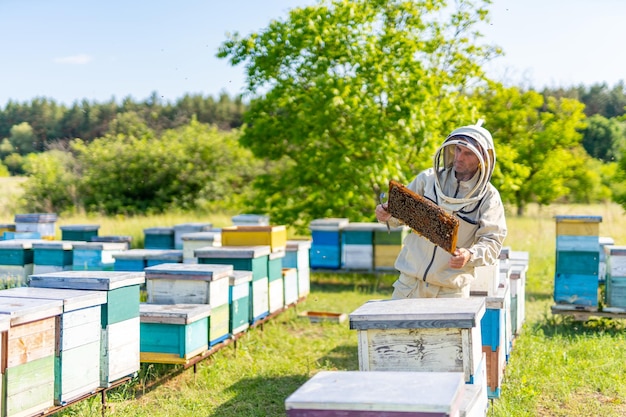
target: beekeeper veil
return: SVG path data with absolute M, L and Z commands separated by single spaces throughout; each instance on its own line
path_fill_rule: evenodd
M 435 185 L 437 193 L 440 198 L 439 205 L 447 211 L 456 212 L 471 204 L 478 202 L 484 195 L 495 167 L 496 156 L 492 137 L 489 131 L 481 126 L 483 122 L 481 118 L 477 124 L 460 127 L 451 132 L 435 154 L 434 159 L 434 169 L 436 173 Z M 443 176 L 453 168 L 455 149 L 457 145 L 465 146 L 477 156 L 479 161 L 478 174 L 478 179 L 474 187 L 462 198 L 457 198 L 445 194 L 442 186 Z

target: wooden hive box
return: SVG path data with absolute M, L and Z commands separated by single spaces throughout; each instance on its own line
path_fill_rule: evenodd
M 208 304 L 212 307 L 209 322 L 209 342 L 211 346 L 225 340 L 229 335 L 230 312 L 229 299 L 229 278 L 232 274 L 234 268 L 230 265 L 216 264 L 199 264 L 166 263 L 145 268 L 146 279 L 147 299 L 148 303 L 159 304 Z
M 250 283 L 252 282 L 252 272 L 236 270 L 232 272 L 229 278 L 229 294 L 230 316 L 229 334 L 236 335 L 249 328 L 249 320 L 251 305 L 251 297 L 250 293 L 251 289 Z
M 10 317 L 10 326 L 6 335 L 6 355 L 3 360 L 4 376 L 2 395 L 2 415 L 7 417 L 14 416 L 26 416 L 43 413 L 54 405 L 55 367 L 55 342 L 57 318 L 63 311 L 63 302 L 59 300 L 36 299 L 8 297 L 0 297 L 0 314 Z
M 390 372 L 320 371 L 301 386 L 285 400 L 287 417 L 427 417 L 460 416 L 460 409 L 466 389 L 462 373 L 454 372 L 404 372 L 398 371 Z
M 491 265 L 479 266 L 474 268 L 474 273 L 475 279 L 470 285 L 470 294 L 478 296 L 494 296 L 496 293 L 501 280 L 499 263 Z
M 252 300 L 248 323 L 252 324 L 268 316 L 269 314 L 269 282 L 268 273 L 270 247 L 266 245 L 260 245 L 256 246 L 239 246 L 206 247 L 195 250 L 195 254 L 200 264 L 222 264 L 231 265 L 236 270 L 252 271 L 252 280 L 250 284 L 250 292 Z
M 153 227 L 144 229 L 144 249 L 175 249 L 175 242 L 174 227 Z
M 284 284 L 282 271 L 283 261 L 285 254 L 285 250 L 273 252 L 268 255 L 268 307 L 270 314 L 280 310 L 284 307 Z
M 156 304 L 140 303 L 140 362 L 174 364 L 187 364 L 190 360 L 208 349 L 209 319 L 211 312 L 211 306 L 207 304 Z
M 298 297 L 299 299 L 307 296 L 310 292 L 310 259 L 309 252 L 311 248 L 312 240 L 297 240 L 288 240 L 286 246 L 286 253 L 283 262 L 283 268 L 294 268 L 297 270 L 298 288 Z
M 343 268 L 350 270 L 372 270 L 374 265 L 374 245 L 373 240 L 374 234 L 373 230 L 377 223 L 357 222 L 350 222 L 342 229 L 341 238 L 341 251 Z
M 316 219 L 311 222 L 309 226 L 312 234 L 312 245 L 310 251 L 310 267 L 314 269 L 341 269 L 343 264 L 341 254 L 341 232 L 344 227 L 349 224 L 348 218 L 324 218 L 322 219 Z
M 284 251 L 286 246 L 287 236 L 286 226 L 282 225 L 276 226 L 231 226 L 222 228 L 221 235 L 222 246 L 249 246 L 266 245 L 270 247 L 271 252 Z
M 112 255 L 114 259 L 114 271 L 143 271 L 147 266 L 146 254 L 152 251 L 162 251 L 159 249 L 129 249 L 127 250 L 121 251 Z
M 488 398 L 500 398 L 502 382 L 507 361 L 508 346 L 511 344 L 509 327 L 507 325 L 507 317 L 510 313 L 510 293 L 508 285 L 498 288 L 497 292 L 491 296 L 486 297 L 486 310 L 480 322 L 481 329 L 482 351 L 485 355 L 486 359 L 486 382 Z
M 177 224 L 173 226 L 174 232 L 174 249 L 183 250 L 183 241 L 182 237 L 187 234 L 200 232 L 204 232 L 209 231 L 212 227 L 212 223 L 194 222 L 190 223 Z
M 604 283 L 607 274 L 606 271 L 606 247 L 615 245 L 614 239 L 610 237 L 600 236 L 599 239 L 599 243 L 600 247 L 599 252 L 599 275 L 598 275 L 600 283 Z
M 63 301 L 63 310 L 56 327 L 55 371 L 54 396 L 55 405 L 64 405 L 82 396 L 90 393 L 100 386 L 100 354 L 101 320 L 101 305 L 106 303 L 106 294 L 100 291 L 90 291 L 26 287 L 0 290 L 0 297 L 26 298 Z
M 626 309 L 626 246 L 619 246 L 611 245 L 604 248 L 606 255 L 606 292 L 605 296 L 607 307 Z
M 591 236 L 599 236 L 599 224 L 602 220 L 602 216 L 571 215 L 555 215 L 556 225 L 556 235 L 575 235 L 582 236 L 586 235 Z
M 373 241 L 374 245 L 373 254 L 374 259 L 373 261 L 375 270 L 395 270 L 395 262 L 402 248 L 404 239 L 410 232 L 410 228 L 406 226 L 394 227 L 387 228 L 387 225 L 382 223 L 376 223 L 374 227 L 374 232 Z
M 482 354 L 482 346 L 480 322 L 485 312 L 485 299 L 479 296 L 465 299 L 455 299 L 452 304 L 449 299 L 413 299 L 369 301 L 350 314 L 350 328 L 358 330 L 358 347 L 359 367 L 360 371 L 398 371 L 463 372 L 466 383 L 472 383 L 479 370 Z
M 139 315 L 140 287 L 145 281 L 144 272 L 124 271 L 66 271 L 31 276 L 30 287 L 70 289 L 101 291 L 106 294 L 107 302 L 102 305 L 100 318 L 101 330 L 100 373 L 100 387 L 107 388 L 114 382 L 122 378 L 136 374 L 139 369 L 139 356 L 140 342 L 139 337 L 140 319 Z
M 26 239 L 13 239 L 9 240 L 0 241 L 0 265 L 13 265 L 22 266 L 34 263 L 34 258 L 33 243 L 42 240 Z
M 521 331 L 525 318 L 525 296 L 526 274 L 529 262 L 528 252 L 518 251 L 512 251 L 510 257 L 510 264 L 509 279 L 511 291 L 511 312 L 512 332 L 513 336 L 517 335 Z
M 66 225 L 59 227 L 61 231 L 61 240 L 74 241 L 85 241 L 89 242 L 93 237 L 98 236 L 99 225 Z
M 122 242 L 76 242 L 73 246 L 73 262 L 72 269 L 78 271 L 113 271 L 115 262 L 114 255 L 120 252 L 127 250 L 127 244 Z
M 37 274 L 62 271 L 73 269 L 73 247 L 74 241 L 42 241 L 38 242 L 33 242 L 33 274 Z
M 197 259 L 195 256 L 195 250 L 201 248 L 206 247 L 221 246 L 221 230 L 212 230 L 210 231 L 190 233 L 182 235 L 183 255 L 183 263 L 198 263 Z
M 283 292 L 284 306 L 287 307 L 298 302 L 299 298 L 298 291 L 298 273 L 296 268 L 283 268 L 282 272 L 283 278 Z
M 14 217 L 16 232 L 34 233 L 38 233 L 42 239 L 51 240 L 55 240 L 55 228 L 57 219 L 57 215 L 54 213 L 28 213 L 26 214 L 16 214 Z

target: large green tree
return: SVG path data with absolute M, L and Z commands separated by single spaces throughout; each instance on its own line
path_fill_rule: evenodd
M 493 182 L 499 190 L 504 200 L 516 205 L 518 214 L 522 215 L 527 204 L 533 202 L 548 204 L 569 194 L 571 190 L 567 185 L 573 183 L 588 184 L 589 180 L 582 177 L 580 167 L 585 166 L 587 156 L 581 145 L 582 135 L 578 132 L 585 127 L 584 105 L 575 99 L 548 97 L 546 101 L 541 94 L 533 91 L 520 91 L 517 87 L 505 88 L 494 84 L 488 92 L 482 95 L 482 111 L 487 121 L 486 127 L 492 132 L 496 146 L 497 162 Z M 577 178 L 578 182 L 571 182 Z
M 615 118 L 609 119 L 603 116 L 597 114 L 589 117 L 587 126 L 583 133 L 584 137 L 582 143 L 585 149 L 592 157 L 597 158 L 605 162 L 614 162 L 619 160 L 626 146 L 626 141 L 624 123 Z
M 471 88 L 476 88 L 484 78 L 481 64 L 500 52 L 497 48 L 480 44 L 475 26 L 488 18 L 487 1 L 458 0 L 452 5 L 442 0 L 405 1 L 399 0 L 336 0 L 292 10 L 286 20 L 272 22 L 262 31 L 243 37 L 234 34 L 222 44 L 218 56 L 229 59 L 232 65 L 245 64 L 248 95 L 252 98 L 245 120 L 246 125 L 241 142 L 261 158 L 281 161 L 281 168 L 258 178 L 259 197 L 253 202 L 253 209 L 269 213 L 273 222 L 304 226 L 315 217 L 347 217 L 354 221 L 372 219 L 378 193 L 386 188 L 390 179 L 408 181 L 420 170 L 430 165 L 434 150 L 452 128 L 476 121 L 472 96 L 465 93 Z

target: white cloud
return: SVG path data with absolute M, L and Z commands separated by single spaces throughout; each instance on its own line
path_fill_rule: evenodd
M 59 64 L 82 65 L 87 64 L 93 60 L 92 56 L 84 54 L 77 55 L 64 57 L 54 58 L 54 62 Z

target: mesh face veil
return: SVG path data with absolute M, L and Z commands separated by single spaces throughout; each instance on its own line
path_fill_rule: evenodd
M 496 156 L 491 133 L 481 126 L 482 119 L 477 124 L 460 127 L 452 132 L 436 152 L 434 158 L 434 169 L 436 174 L 435 183 L 436 191 L 442 199 L 440 205 L 445 209 L 451 211 L 458 211 L 467 205 L 479 201 L 484 195 L 495 167 Z M 478 179 L 475 185 L 464 198 L 456 198 L 445 194 L 441 183 L 443 172 L 453 169 L 455 149 L 458 144 L 472 151 L 479 160 Z

